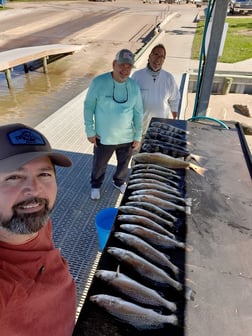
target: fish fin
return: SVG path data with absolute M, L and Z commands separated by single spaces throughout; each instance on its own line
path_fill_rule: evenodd
M 136 166 L 136 161 L 133 155 L 132 157 L 130 165 L 130 168 L 133 169 L 134 169 L 135 164 Z
M 198 163 L 202 163 L 203 159 L 203 158 L 202 156 L 191 153 L 190 153 L 187 158 L 187 162 L 188 161 L 191 159 L 192 159 Z
M 188 206 L 192 206 L 192 198 L 186 198 L 185 200 L 185 204 Z
M 186 252 L 192 252 L 193 250 L 193 246 L 188 244 L 186 244 L 185 248 Z
M 185 299 L 188 301 L 194 301 L 195 295 L 196 294 L 194 290 L 193 292 L 193 289 L 187 286 L 184 287 Z
M 179 267 L 177 267 L 172 270 L 174 274 L 176 279 L 179 280 L 179 278 L 181 271 Z
M 169 261 L 171 259 L 170 255 L 166 254 L 168 253 L 162 252 Z
M 186 206 L 185 209 L 185 211 L 187 215 L 191 215 L 191 207 L 190 206 Z
M 174 314 L 169 315 L 167 316 L 167 320 L 166 324 L 167 323 L 171 324 L 175 326 L 179 326 L 179 321 L 176 315 Z
M 120 264 L 118 264 L 116 271 L 116 277 L 118 277 L 120 272 Z
M 202 167 L 200 167 L 192 163 L 190 163 L 189 166 L 189 168 L 193 169 L 195 172 L 202 176 L 204 176 L 204 174 L 207 169 L 206 169 Z

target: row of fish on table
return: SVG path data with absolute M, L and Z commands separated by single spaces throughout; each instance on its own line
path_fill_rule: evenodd
M 188 143 L 186 139 L 188 132 L 164 122 L 151 122 L 142 145 L 142 151 L 133 157 L 132 171 L 130 175 L 124 201 L 119 207 L 113 239 L 119 242 L 119 246 L 108 246 L 106 252 L 119 263 L 117 270 L 110 270 L 102 269 L 95 272 L 95 277 L 115 290 L 116 295 L 104 294 L 96 294 L 89 297 L 90 301 L 101 307 L 117 319 L 131 326 L 140 331 L 166 328 L 172 325 L 179 327 L 181 322 L 178 316 L 178 309 L 176 301 L 192 299 L 192 291 L 184 285 L 184 272 L 168 255 L 176 256 L 177 251 L 183 254 L 186 250 L 190 250 L 180 229 L 185 225 L 186 216 L 191 214 L 191 200 L 185 196 L 185 169 L 192 169 L 200 175 L 204 174 L 205 169 L 185 159 L 193 159 L 198 160 L 199 156 L 193 154 L 187 149 Z M 123 266 L 131 274 L 126 274 L 119 271 Z

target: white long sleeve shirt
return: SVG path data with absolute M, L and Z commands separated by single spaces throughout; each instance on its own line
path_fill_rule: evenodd
M 148 67 L 138 70 L 133 73 L 132 77 L 138 84 L 140 88 L 143 100 L 144 111 L 143 124 L 143 133 L 145 133 L 148 127 L 150 121 L 152 117 L 163 118 L 173 118 L 171 111 L 172 112 L 178 112 L 179 105 L 180 99 L 180 93 L 178 87 L 172 74 L 162 69 L 160 71 L 156 72 L 151 71 Z

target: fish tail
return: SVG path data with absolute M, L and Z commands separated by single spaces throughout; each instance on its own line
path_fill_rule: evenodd
M 202 156 L 191 153 L 188 157 L 187 159 L 189 160 L 192 159 L 198 163 L 202 163 L 203 159 L 203 157 Z
M 180 248 L 185 249 L 186 247 L 185 243 L 181 242 L 177 242 L 176 246 Z
M 185 200 L 185 204 L 188 206 L 192 206 L 192 198 L 186 198 Z
M 173 272 L 176 280 L 179 280 L 180 272 L 180 271 L 179 267 L 178 267 L 174 265 L 174 267 L 172 269 Z
M 118 264 L 116 271 L 116 277 L 118 277 L 120 272 L 120 264 Z
M 133 156 L 130 163 L 130 168 L 133 169 L 136 164 L 136 160 L 135 160 L 134 156 Z
M 185 212 L 187 215 L 191 215 L 191 207 L 190 206 L 186 206 L 185 208 Z
M 167 321 L 165 322 L 176 326 L 178 325 L 178 319 L 176 315 L 174 314 L 167 316 Z
M 193 246 L 186 244 L 185 248 L 186 252 L 192 252 L 193 250 Z
M 187 286 L 184 286 L 185 299 L 188 301 L 194 301 L 194 291 L 192 290 L 193 289 Z
M 165 307 L 169 309 L 170 311 L 175 312 L 176 312 L 177 308 L 177 305 L 173 302 L 167 301 L 166 299 L 165 303 Z
M 190 162 L 189 167 L 195 171 L 197 173 L 202 176 L 204 176 L 204 174 L 207 169 L 204 168 L 196 165 L 192 163 L 191 164 Z

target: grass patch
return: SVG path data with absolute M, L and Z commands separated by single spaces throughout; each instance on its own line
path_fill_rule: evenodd
M 229 63 L 234 63 L 248 59 L 252 58 L 252 18 L 227 18 L 226 21 L 229 24 L 226 39 L 222 56 L 218 58 L 218 62 Z M 194 38 L 192 49 L 192 59 L 199 59 L 201 46 L 204 27 L 205 22 L 203 20 L 202 22 L 198 22 L 196 32 Z

